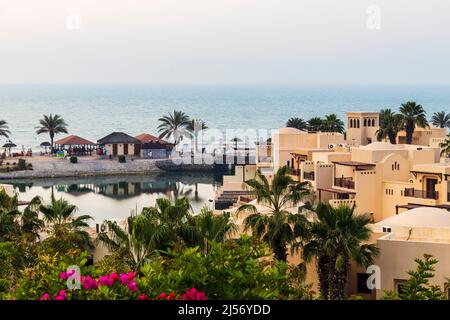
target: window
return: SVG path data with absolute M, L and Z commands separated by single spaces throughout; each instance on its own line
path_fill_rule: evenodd
M 375 127 L 375 119 L 372 119 L 372 127 Z
M 400 280 L 396 279 L 395 281 L 394 279 L 394 289 L 396 293 L 401 294 L 404 292 L 403 289 L 404 283 L 405 285 L 406 280 Z
M 357 293 L 370 294 L 372 293 L 372 290 L 367 287 L 367 281 L 370 276 L 370 274 L 366 273 L 358 273 L 357 276 Z
M 392 230 L 391 227 L 382 227 L 382 232 L 385 233 L 391 233 Z
M 363 126 L 366 127 L 367 125 L 367 119 L 364 119 Z
M 357 119 L 356 124 L 357 126 L 355 127 L 360 128 L 360 121 L 361 120 Z

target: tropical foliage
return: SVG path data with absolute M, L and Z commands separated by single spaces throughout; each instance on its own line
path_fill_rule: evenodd
M 302 131 L 306 131 L 308 126 L 306 122 L 306 121 L 301 118 L 296 117 L 294 118 L 290 118 L 286 123 L 286 127 L 290 127 L 295 128 Z
M 404 129 L 406 133 L 406 144 L 412 144 L 412 139 L 416 126 L 424 128 L 428 126 L 428 122 L 426 118 L 426 113 L 422 106 L 413 101 L 409 101 L 402 104 L 400 108 L 400 113 L 402 116 Z
M 319 117 L 312 117 L 314 118 L 310 118 L 307 122 L 307 130 L 313 132 L 317 132 L 322 131 L 323 125 L 323 120 Z
M 188 116 L 182 111 L 173 110 L 173 113 L 169 113 L 169 114 L 158 119 L 160 123 L 158 127 L 160 134 L 160 138 L 173 138 L 176 145 L 188 134 L 187 129 L 190 121 Z
M 402 289 L 400 293 L 398 293 L 391 291 L 386 291 L 383 297 L 386 300 L 445 300 L 445 294 L 439 286 L 434 285 L 430 285 L 430 280 L 434 278 L 435 266 L 438 262 L 438 260 L 433 258 L 433 256 L 428 254 L 424 254 L 423 259 L 417 258 L 414 261 L 416 262 L 417 266 L 416 270 L 412 270 L 408 271 L 409 278 L 406 282 L 402 284 Z
M 187 132 L 192 141 L 193 141 L 194 147 L 195 152 L 198 152 L 198 136 L 204 131 L 208 129 L 207 125 L 206 124 L 203 120 L 199 119 L 190 119 L 189 122 L 186 127 Z
M 379 128 L 376 133 L 378 142 L 380 141 L 388 139 L 391 144 L 396 144 L 397 137 L 398 133 L 402 130 L 403 126 L 403 118 L 401 114 L 397 114 L 390 109 L 382 109 L 380 112 L 379 124 Z
M 68 129 L 67 128 L 68 126 L 64 119 L 59 115 L 58 114 L 54 115 L 50 114 L 51 115 L 45 115 L 42 117 L 44 118 L 39 121 L 39 126 L 36 127 L 36 133 L 39 134 L 48 133 L 51 141 L 51 145 L 53 146 L 54 139 L 55 135 L 59 134 L 60 133 L 68 133 Z
M 6 121 L 4 120 L 0 120 L 0 136 L 2 136 L 8 138 L 10 133 L 9 128 Z
M 338 118 L 336 114 L 329 114 L 331 115 L 326 115 L 324 121 L 323 119 L 322 131 L 327 132 L 333 132 L 344 133 L 345 131 L 345 127 L 343 121 Z
M 311 194 L 307 182 L 295 182 L 289 174 L 289 168 L 285 166 L 278 169 L 271 184 L 261 172 L 257 171 L 255 178 L 245 182 L 255 192 L 257 204 L 266 208 L 265 212 L 261 212 L 254 204 L 244 204 L 239 207 L 238 213 L 246 212 L 248 214 L 244 220 L 244 224 L 245 230 L 251 230 L 254 237 L 263 240 L 269 244 L 273 252 L 275 258 L 282 261 L 286 261 L 288 253 L 288 246 L 294 243 L 306 233 L 307 218 L 301 212 L 297 213 L 292 213 L 288 209 L 296 206 L 303 200 L 308 199 Z
M 441 156 L 450 157 L 450 135 L 449 133 L 444 141 L 445 142 L 440 143 L 441 153 L 440 151 Z
M 329 299 L 336 300 L 345 298 L 346 286 L 347 286 L 350 262 L 354 261 L 359 265 L 367 266 L 371 264 L 374 258 L 378 253 L 378 249 L 375 245 L 366 243 L 370 237 L 371 231 L 368 226 L 371 221 L 370 217 L 366 215 L 355 215 L 354 208 L 344 205 L 337 207 L 333 207 L 329 204 L 319 203 L 315 209 L 316 219 L 311 223 L 309 238 L 303 248 L 303 257 L 306 262 L 310 262 L 314 257 L 316 260 L 317 271 L 319 280 L 320 294 L 323 299 Z
M 444 111 L 439 111 L 441 112 L 435 112 L 432 117 L 431 119 L 431 123 L 435 126 L 441 128 L 450 128 L 450 114 L 449 114 Z

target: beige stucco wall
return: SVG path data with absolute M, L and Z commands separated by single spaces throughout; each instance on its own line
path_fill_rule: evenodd
M 416 145 L 429 146 L 433 145 L 433 139 L 440 139 L 445 138 L 446 134 L 446 128 L 435 128 L 437 127 L 424 128 L 416 127 L 413 135 L 413 139 L 412 143 Z M 397 139 L 397 143 L 406 143 L 406 134 L 405 130 L 398 133 Z
M 377 298 L 380 298 L 385 290 L 394 290 L 394 280 L 405 280 L 409 278 L 406 271 L 415 270 L 417 265 L 414 261 L 415 258 L 421 258 L 425 253 L 433 255 L 440 262 L 434 267 L 436 268 L 435 277 L 430 280 L 430 284 L 438 285 L 443 289 L 448 280 L 446 278 L 450 277 L 450 243 L 440 243 L 398 240 L 389 240 L 383 239 L 378 239 L 377 244 L 380 249 L 380 254 L 374 263 L 379 266 L 381 270 L 381 289 L 377 290 Z

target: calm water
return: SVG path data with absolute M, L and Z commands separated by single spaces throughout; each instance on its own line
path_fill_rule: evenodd
M 63 115 L 69 125 L 69 132 L 95 141 L 113 131 L 124 131 L 134 135 L 144 132 L 156 133 L 159 117 L 174 109 L 184 110 L 188 115 L 205 120 L 210 128 L 224 129 L 272 129 L 282 127 L 287 119 L 294 116 L 306 118 L 324 115 L 333 112 L 343 117 L 346 111 L 370 111 L 388 107 L 395 109 L 403 102 L 413 98 L 425 107 L 429 115 L 438 110 L 450 110 L 450 87 L 304 87 L 284 86 L 179 86 L 107 85 L 86 85 L 22 86 L 0 86 L 0 118 L 8 121 L 12 134 L 11 139 L 19 146 L 30 147 L 37 151 L 40 142 L 48 140 L 47 135 L 35 136 L 34 128 L 43 114 L 56 113 Z
M 119 219 L 128 217 L 132 210 L 140 212 L 143 207 L 153 206 L 156 199 L 160 197 L 175 198 L 184 196 L 188 197 L 195 212 L 199 211 L 204 205 L 211 205 L 209 200 L 214 198 L 214 193 L 221 182 L 221 177 L 213 174 L 195 173 L 184 174 L 166 173 L 156 175 L 140 176 L 95 177 L 83 178 L 71 178 L 28 180 L 10 182 L 14 187 L 19 196 L 20 200 L 29 200 L 36 196 L 41 196 L 44 202 L 50 202 L 52 191 L 57 198 L 62 197 L 78 207 L 78 214 L 88 214 L 94 217 L 95 222 L 101 222 L 105 219 Z

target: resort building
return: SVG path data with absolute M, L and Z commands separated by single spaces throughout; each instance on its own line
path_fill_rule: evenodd
M 135 138 L 141 142 L 141 146 L 140 155 L 142 158 L 165 159 L 169 157 L 174 145 L 164 140 L 152 135 L 144 133 L 135 137 Z
M 446 135 L 446 128 L 428 127 L 426 128 L 416 127 L 413 134 L 412 140 L 412 144 L 417 145 L 438 147 L 440 142 L 441 144 L 444 140 Z M 400 131 L 397 136 L 397 143 L 402 144 L 406 143 L 406 131 Z
M 348 146 L 355 146 L 366 145 L 371 143 L 377 141 L 376 137 L 376 133 L 379 128 L 379 112 L 346 112 L 346 130 L 347 134 L 346 139 Z
M 98 140 L 98 145 L 104 149 L 107 156 L 117 156 L 121 155 L 130 156 L 139 156 L 141 149 L 141 141 L 129 135 L 122 132 L 114 132 Z
M 54 142 L 56 149 L 63 149 L 67 148 L 70 154 L 77 155 L 91 155 L 92 151 L 97 147 L 96 143 L 83 138 L 76 135 L 71 135 L 64 138 L 58 140 Z
M 450 212 L 442 209 L 426 207 L 421 207 L 404 212 L 379 222 L 373 225 L 373 230 L 377 237 L 376 243 L 381 251 L 374 264 L 380 267 L 381 275 L 380 288 L 376 290 L 376 297 L 381 298 L 385 290 L 390 290 L 399 292 L 403 283 L 409 278 L 408 271 L 415 270 L 417 266 L 413 259 L 418 258 L 423 258 L 423 254 L 429 254 L 439 261 L 435 266 L 435 274 L 434 278 L 430 279 L 430 284 L 438 286 L 446 292 L 447 298 L 450 298 L 450 285 L 449 281 L 450 273 Z

